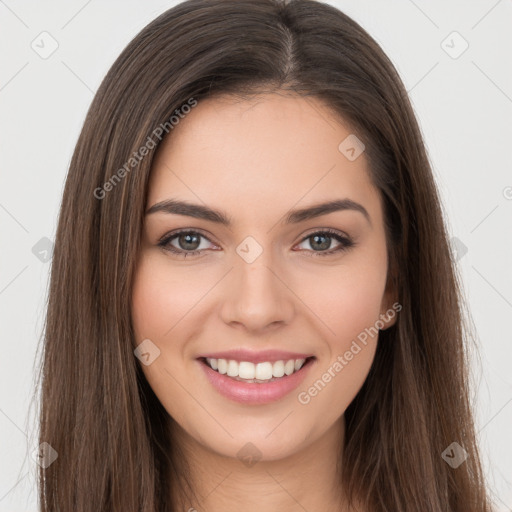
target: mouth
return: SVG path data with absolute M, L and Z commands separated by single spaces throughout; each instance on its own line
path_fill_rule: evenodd
M 260 362 L 255 364 L 250 362 L 200 357 L 197 360 L 211 385 L 223 396 L 242 403 L 262 404 L 282 399 L 301 384 L 317 359 L 314 355 L 307 358 Z

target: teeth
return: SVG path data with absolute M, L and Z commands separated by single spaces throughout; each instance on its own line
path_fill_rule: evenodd
M 239 366 L 237 362 L 233 360 L 229 360 L 228 362 L 227 369 L 227 375 L 231 377 L 234 377 L 238 376 L 239 369 L 238 366 Z
M 269 362 L 263 362 L 255 364 L 251 362 L 244 361 L 240 362 L 233 360 L 206 358 L 207 363 L 212 369 L 217 371 L 221 374 L 225 374 L 238 380 L 259 381 L 267 381 L 272 379 L 290 375 L 295 372 L 301 369 L 305 362 L 305 359 L 291 359 L 286 361 L 280 360 L 273 363 Z
M 227 370 L 228 363 L 227 362 L 225 359 L 221 359 L 217 360 L 215 359 L 210 360 L 213 361 L 218 365 L 218 372 L 221 374 L 226 374 Z M 214 367 L 209 363 L 212 368 Z M 210 358 L 207 358 L 207 362 L 208 360 Z

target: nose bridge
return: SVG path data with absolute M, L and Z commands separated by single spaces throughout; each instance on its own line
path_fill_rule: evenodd
M 243 324 L 250 329 L 261 329 L 270 324 L 282 321 L 288 322 L 293 312 L 293 307 L 290 296 L 292 295 L 283 283 L 283 277 L 279 276 L 279 270 L 280 266 L 276 260 L 276 256 L 270 245 L 270 237 L 265 237 L 266 242 L 261 243 L 254 237 L 248 235 L 236 248 L 236 253 L 234 261 L 234 270 L 229 281 L 230 288 L 226 296 L 223 309 L 224 321 L 228 323 L 234 322 Z

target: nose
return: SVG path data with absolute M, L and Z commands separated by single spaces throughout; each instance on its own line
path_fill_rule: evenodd
M 285 277 L 272 264 L 270 250 L 265 250 L 254 262 L 248 263 L 241 258 L 235 261 L 235 268 L 230 272 L 225 284 L 224 301 L 221 310 L 222 320 L 228 325 L 254 332 L 264 332 L 290 323 L 295 313 L 294 300 L 295 295 L 287 285 Z

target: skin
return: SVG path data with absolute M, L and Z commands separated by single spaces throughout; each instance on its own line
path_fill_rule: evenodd
M 137 344 L 148 338 L 160 349 L 160 356 L 142 370 L 155 393 L 178 427 L 177 438 L 192 469 L 192 485 L 201 501 L 182 505 L 209 512 L 279 510 L 284 511 L 349 510 L 335 474 L 345 429 L 344 412 L 364 383 L 373 360 L 378 336 L 371 338 L 353 358 L 307 405 L 298 402 L 298 393 L 307 390 L 348 350 L 357 336 L 387 313 L 396 300 L 394 291 L 386 287 L 388 268 L 383 212 L 379 191 L 371 183 L 364 153 L 352 162 L 337 147 L 352 131 L 319 100 L 275 93 L 244 100 L 227 97 L 203 100 L 178 124 L 157 150 L 149 185 L 147 208 L 170 197 L 223 210 L 233 221 L 231 229 L 208 220 L 160 212 L 146 216 L 132 299 L 132 314 Z M 304 383 L 280 401 L 262 405 L 243 405 L 223 397 L 209 384 L 196 358 L 202 353 L 239 347 L 258 350 L 272 348 L 315 354 L 316 361 Z M 346 197 L 365 206 L 372 223 L 356 210 L 339 211 L 287 226 L 281 220 L 289 210 Z M 201 230 L 201 254 L 184 258 L 157 246 L 160 237 L 181 228 Z M 341 246 L 335 237 L 321 250 L 310 235 L 327 228 L 349 235 L 356 246 L 327 256 L 307 256 Z M 247 263 L 235 250 L 248 235 L 254 238 L 264 251 L 253 263 Z M 237 454 L 249 441 L 258 448 L 262 458 L 251 468 L 243 464 Z M 175 237 L 170 245 L 190 253 L 189 245 Z M 395 323 L 397 315 L 390 315 L 378 326 L 384 329 Z

